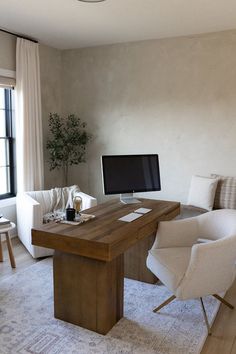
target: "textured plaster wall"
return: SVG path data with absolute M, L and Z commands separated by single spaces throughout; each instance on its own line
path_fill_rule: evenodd
M 100 165 L 100 156 L 104 154 L 147 153 L 159 153 L 160 157 L 162 184 L 162 191 L 146 195 L 156 198 L 162 198 L 186 201 L 191 175 L 196 173 L 205 175 L 212 172 L 232 175 L 236 175 L 235 139 L 236 134 L 236 30 L 193 37 L 177 38 L 65 51 L 60 51 L 40 44 L 42 104 L 44 141 L 44 147 L 48 131 L 48 112 L 78 113 L 88 124 L 88 128 L 95 136 L 89 148 L 87 163 L 73 167 L 70 171 L 70 183 L 78 183 L 83 190 L 103 199 Z M 15 70 L 15 37 L 0 32 L 0 68 Z M 61 184 L 61 175 L 58 171 L 48 172 L 47 154 L 45 150 L 45 189 Z
M 0 68 L 3 69 L 11 70 L 15 71 L 16 63 L 16 55 L 15 57 L 16 49 L 16 37 L 5 33 L 0 31 Z
M 236 176 L 236 30 L 207 35 L 148 41 L 84 49 L 64 51 L 62 56 L 63 76 L 62 94 L 65 112 L 77 112 L 87 123 L 95 138 L 89 148 L 88 163 L 83 170 L 81 180 L 89 179 L 87 187 L 91 194 L 103 199 L 100 165 L 100 155 L 106 154 L 159 153 L 160 163 L 162 183 L 162 191 L 145 195 L 155 198 L 186 201 L 190 180 L 192 174 L 206 175 L 212 172 Z

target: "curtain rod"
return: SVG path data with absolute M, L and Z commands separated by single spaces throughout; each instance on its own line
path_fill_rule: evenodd
M 31 41 L 35 43 L 38 43 L 38 41 L 29 37 L 16 33 L 0 28 L 0 31 L 11 35 L 17 36 L 17 37 Z

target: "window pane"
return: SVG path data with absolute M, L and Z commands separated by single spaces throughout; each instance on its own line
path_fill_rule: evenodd
M 0 108 L 0 137 L 5 137 L 6 135 L 6 125 L 5 110 L 1 110 Z
M 14 95 L 14 91 L 10 89 L 4 89 L 0 88 L 0 199 L 14 195 L 15 193 L 14 184 L 15 186 L 14 177 L 14 173 L 13 168 L 14 164 L 14 137 L 13 140 L 11 145 L 10 143 L 13 135 L 14 136 L 14 124 L 12 110 L 12 96 Z M 6 133 L 9 138 L 10 139 L 6 138 Z M 9 164 L 12 163 L 12 166 Z M 12 175 L 9 174 L 12 173 Z
M 0 139 L 0 149 L 1 153 L 0 154 L 0 167 L 5 167 L 3 166 L 9 165 L 9 141 L 6 139 Z M 0 180 L 0 185 L 1 183 L 1 178 Z
M 9 175 L 10 177 L 9 171 L 9 167 L 0 167 L 0 182 L 1 180 L 0 187 L 0 195 L 2 194 L 9 193 L 10 191 L 10 182 Z
M 0 88 L 0 109 L 4 109 L 5 107 L 5 102 L 4 89 L 2 88 Z

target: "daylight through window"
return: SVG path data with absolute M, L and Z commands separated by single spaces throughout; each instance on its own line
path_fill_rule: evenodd
M 15 195 L 15 182 L 14 149 L 15 142 L 14 135 L 14 90 L 9 88 L 0 88 L 0 199 L 11 197 Z

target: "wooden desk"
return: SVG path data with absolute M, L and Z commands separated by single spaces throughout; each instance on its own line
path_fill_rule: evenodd
M 130 248 L 151 235 L 152 241 L 159 221 L 173 219 L 180 211 L 180 203 L 174 202 L 140 199 L 142 203 L 134 205 L 124 205 L 116 199 L 89 209 L 88 213 L 94 214 L 96 218 L 84 224 L 77 226 L 72 226 L 52 223 L 44 225 L 39 229 L 32 229 L 32 244 L 39 246 L 56 249 L 53 259 L 54 281 L 54 313 L 56 318 L 75 324 L 105 335 L 123 315 L 124 253 Z M 130 223 L 125 223 L 117 219 L 140 207 L 149 208 L 153 210 Z M 128 269 L 135 268 L 129 264 Z M 142 280 L 140 274 L 137 279 Z

